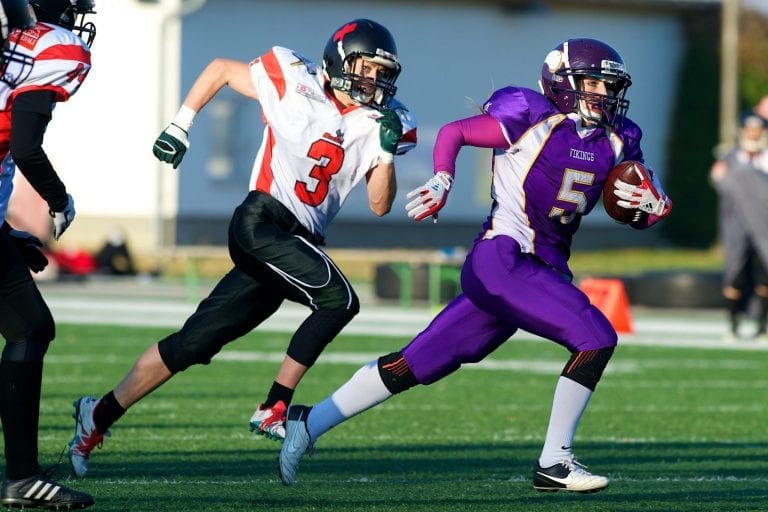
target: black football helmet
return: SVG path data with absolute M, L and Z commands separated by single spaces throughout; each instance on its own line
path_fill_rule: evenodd
M 22 30 L 32 28 L 36 22 L 28 10 L 28 4 L 26 0 L 0 0 L 0 33 L 2 49 L 0 56 L 0 80 L 12 88 L 27 77 L 32 68 L 33 62 L 32 58 L 16 50 L 19 38 L 8 38 L 15 29 Z
M 333 33 L 326 45 L 323 56 L 323 72 L 331 87 L 347 94 L 358 103 L 379 109 L 385 107 L 396 91 L 395 82 L 401 70 L 397 57 L 397 49 L 393 36 L 385 27 L 369 19 L 356 19 L 345 24 Z M 378 75 L 375 81 L 354 72 L 354 63 L 359 56 L 386 67 L 388 71 Z
M 87 14 L 95 14 L 95 0 L 29 0 L 29 3 L 33 8 L 38 21 L 58 25 L 73 31 L 77 35 L 90 47 L 96 35 L 96 28 L 94 23 L 84 19 Z
M 617 51 L 605 43 L 596 39 L 578 38 L 565 41 L 549 52 L 542 67 L 540 85 L 543 94 L 563 113 L 575 112 L 587 120 L 599 123 L 614 128 L 620 127 L 629 107 L 629 101 L 625 99 L 626 92 L 631 83 L 631 77 L 626 71 L 624 61 Z M 607 95 L 583 92 L 580 81 L 588 77 L 602 79 L 611 94 Z M 580 100 L 599 105 L 603 115 L 598 119 L 593 112 L 581 107 Z

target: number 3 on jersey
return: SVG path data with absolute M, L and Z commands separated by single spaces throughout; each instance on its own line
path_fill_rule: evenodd
M 296 195 L 302 202 L 311 206 L 317 206 L 322 203 L 328 194 L 329 184 L 332 178 L 341 168 L 344 159 L 345 153 L 343 148 L 324 139 L 319 139 L 310 146 L 307 156 L 321 163 L 314 165 L 310 171 L 309 176 L 318 182 L 311 191 L 307 183 L 303 181 L 297 180 L 294 187 Z

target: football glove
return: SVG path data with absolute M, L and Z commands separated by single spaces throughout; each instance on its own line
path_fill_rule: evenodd
M 671 201 L 664 192 L 654 173 L 651 172 L 650 180 L 644 173 L 639 173 L 642 182 L 638 185 L 629 184 L 621 180 L 616 180 L 614 194 L 621 199 L 616 204 L 622 208 L 631 209 L 636 209 L 662 218 L 669 214 L 671 210 Z
M 60 211 L 49 211 L 49 213 L 53 219 L 53 235 L 55 240 L 59 240 L 61 236 L 66 230 L 75 218 L 75 211 L 73 197 L 69 194 L 67 194 L 67 203 L 64 209 Z
M 159 160 L 172 164 L 174 169 L 178 167 L 190 145 L 187 132 L 172 122 L 158 137 L 153 146 L 153 153 Z
M 393 156 L 396 153 L 400 139 L 401 139 L 403 130 L 402 124 L 396 112 L 391 109 L 384 109 L 380 111 L 382 115 L 376 120 L 380 125 L 379 133 L 380 137 L 380 145 L 383 152 Z
M 43 245 L 41 241 L 35 236 L 30 233 L 23 231 L 11 229 L 8 233 L 17 249 L 21 254 L 25 262 L 31 271 L 36 273 L 41 271 L 48 265 L 48 259 L 41 249 Z
M 406 208 L 408 216 L 416 221 L 420 221 L 432 215 L 437 222 L 438 211 L 445 205 L 453 180 L 453 176 L 447 172 L 439 171 L 423 185 L 413 190 L 407 194 L 406 199 L 414 199 L 406 204 Z

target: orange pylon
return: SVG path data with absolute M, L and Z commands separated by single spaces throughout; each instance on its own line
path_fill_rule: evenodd
M 634 332 L 632 319 L 629 302 L 623 282 L 619 279 L 595 278 L 585 278 L 580 283 L 579 287 L 588 297 L 591 303 L 597 307 L 607 318 L 617 332 L 630 334 Z

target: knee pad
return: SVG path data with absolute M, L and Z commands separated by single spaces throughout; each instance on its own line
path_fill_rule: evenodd
M 563 370 L 561 375 L 583 385 L 593 391 L 601 377 L 604 370 L 614 351 L 615 347 L 607 347 L 605 348 L 574 352 Z
M 6 342 L 2 354 L 2 361 L 25 362 L 42 362 L 46 353 L 50 342 L 43 340 L 18 340 Z
M 401 352 L 396 352 L 380 357 L 377 364 L 380 377 L 387 388 L 393 395 L 404 391 L 414 386 L 418 383 L 415 377 L 408 366 Z
M 359 313 L 360 307 L 359 298 L 353 289 L 345 284 L 333 287 L 329 287 L 321 289 L 318 294 L 312 296 L 316 305 L 323 310 L 339 310 L 343 309 L 348 311 L 353 316 Z
M 308 367 L 312 366 L 325 348 L 355 316 L 358 310 L 340 309 L 323 309 L 315 311 L 305 320 L 292 337 L 287 350 L 287 355 L 296 361 Z

